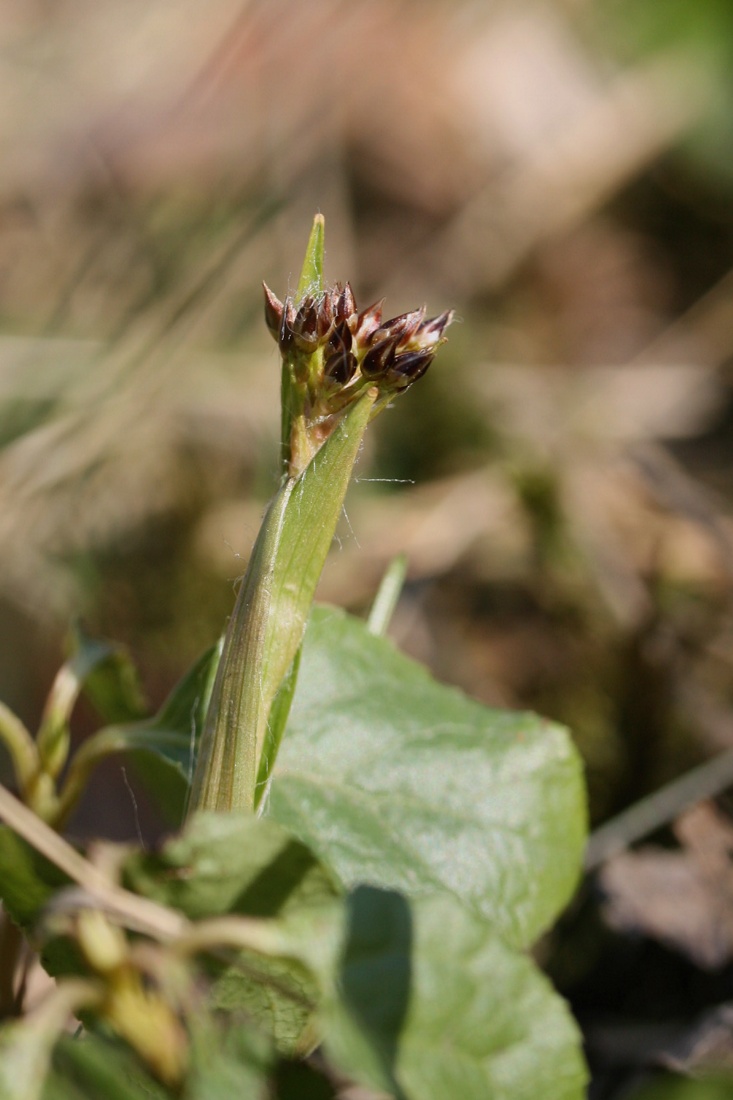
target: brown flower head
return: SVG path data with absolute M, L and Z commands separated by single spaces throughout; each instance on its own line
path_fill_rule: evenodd
M 406 389 L 427 371 L 453 317 L 452 310 L 426 320 L 424 307 L 383 322 L 381 301 L 358 313 L 351 286 L 337 283 L 318 295 L 306 294 L 297 304 L 289 296 L 282 303 L 265 284 L 265 318 L 269 330 L 278 343 L 285 371 L 289 373 L 293 391 L 298 397 L 293 421 L 301 437 L 308 439 L 307 446 L 291 447 L 291 451 L 304 452 L 305 459 L 314 453 L 333 428 L 336 417 L 368 387 L 376 387 L 378 394 L 375 409 L 383 408 L 392 397 Z M 290 468 L 301 469 L 300 458 Z

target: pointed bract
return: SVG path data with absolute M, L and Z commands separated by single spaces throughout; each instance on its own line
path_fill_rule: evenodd
M 263 281 L 263 287 L 265 299 L 265 318 L 268 329 L 274 338 L 278 340 L 283 313 L 283 304 Z
M 367 346 L 380 326 L 382 315 L 384 299 L 381 299 L 360 313 L 357 317 L 354 329 L 354 335 L 357 341 Z
M 454 310 L 449 310 L 444 312 L 437 316 L 424 321 L 419 327 L 414 338 L 414 342 L 418 343 L 422 347 L 432 346 L 443 340 L 444 331 L 452 321 L 454 317 Z
M 346 352 L 351 351 L 353 340 L 351 332 L 346 321 L 346 319 L 337 324 L 328 338 L 324 352 L 324 356 L 330 356 L 338 352 Z
M 364 377 L 370 381 L 377 380 L 392 363 L 396 353 L 399 337 L 393 337 L 381 341 L 373 346 L 367 353 L 361 363 L 361 370 Z

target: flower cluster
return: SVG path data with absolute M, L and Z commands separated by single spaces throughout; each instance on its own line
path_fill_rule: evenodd
M 339 413 L 367 387 L 377 387 L 380 405 L 424 375 L 430 365 L 453 316 L 452 310 L 426 320 L 424 308 L 382 321 L 382 301 L 358 312 L 350 285 L 337 284 L 318 294 L 307 294 L 297 305 L 289 296 L 282 303 L 265 284 L 265 315 L 268 328 L 278 343 L 283 362 L 295 390 L 300 394 L 299 411 L 312 426 L 321 425 Z
M 268 327 L 278 344 L 294 399 L 291 413 L 295 420 L 294 431 L 310 438 L 309 452 L 313 453 L 332 429 L 336 417 L 366 389 L 373 386 L 377 392 L 377 408 L 381 407 L 423 375 L 429 367 L 453 317 L 452 310 L 426 320 L 424 308 L 382 321 L 382 301 L 358 312 L 351 286 L 337 283 L 321 293 L 305 295 L 298 304 L 288 296 L 282 303 L 265 284 L 265 316 Z
M 265 313 L 268 326 L 278 343 L 284 359 L 311 358 L 321 349 L 323 378 L 344 386 L 359 380 L 394 391 L 406 388 L 427 370 L 453 316 L 452 310 L 426 320 L 424 307 L 382 322 L 382 301 L 358 313 L 350 285 L 343 287 L 337 283 L 319 296 L 306 295 L 297 309 L 291 297 L 281 303 L 265 284 Z

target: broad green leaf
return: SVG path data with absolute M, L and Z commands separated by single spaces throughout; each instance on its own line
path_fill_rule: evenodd
M 252 1018 L 240 1012 L 201 1015 L 189 1021 L 191 1036 L 191 1066 L 186 1085 L 185 1100 L 258 1100 L 266 1095 L 266 1078 L 274 1059 L 272 1050 L 264 1036 L 255 1030 Z
M 7 826 L 0 825 L 0 899 L 6 911 L 19 927 L 25 930 L 31 929 L 55 891 L 61 887 L 70 884 L 67 876 L 37 852 Z
M 508 947 L 489 926 L 447 895 L 410 901 L 392 892 L 362 886 L 350 896 L 348 926 L 340 964 L 338 995 L 323 1012 L 326 1053 L 347 1073 L 402 1100 L 487 1100 L 582 1100 L 587 1074 L 580 1051 L 580 1034 L 565 1005 L 528 958 Z
M 66 1037 L 57 1044 L 53 1058 L 53 1069 L 47 1080 L 41 1100 L 97 1100 L 172 1100 L 174 1095 L 147 1073 L 133 1053 L 118 1042 L 106 1040 L 95 1034 L 86 1032 L 81 1038 Z
M 240 951 L 235 961 L 223 970 L 213 983 L 208 999 L 208 1006 L 227 1015 L 235 1014 L 255 1021 L 276 1046 L 279 1053 L 287 1057 L 298 1057 L 307 1054 L 316 1046 L 319 1036 L 315 1020 L 315 1014 L 320 1001 L 320 988 L 311 971 L 296 959 L 268 958 L 250 951 Z
M 129 748 L 133 751 L 139 774 L 152 794 L 156 804 L 167 820 L 178 826 L 183 819 L 195 760 L 196 746 L 203 728 L 221 653 L 221 642 L 205 651 L 176 686 L 155 717 L 148 721 L 128 728 Z
M 361 622 L 333 609 L 315 609 L 305 640 L 298 686 L 270 792 L 269 813 L 307 843 L 348 885 L 364 882 L 398 888 L 413 897 L 447 889 L 488 919 L 512 943 L 526 947 L 549 925 L 570 897 L 578 876 L 585 835 L 585 803 L 580 761 L 565 730 L 533 715 L 487 709 L 458 692 L 437 684 L 423 668 L 396 651 L 388 641 L 371 635 Z
M 73 638 L 73 652 L 67 666 L 78 680 L 80 687 L 91 702 L 100 716 L 107 722 L 129 721 L 141 717 L 146 710 L 136 669 L 126 649 L 118 644 L 91 638 L 77 625 Z
M 307 848 L 274 821 L 264 821 L 248 815 L 211 813 L 194 816 L 182 836 L 172 839 L 159 855 L 134 854 L 125 866 L 125 883 L 138 892 L 182 911 L 193 920 L 235 913 L 260 917 L 274 917 L 333 900 L 338 893 L 333 880 Z M 215 967 L 216 977 L 209 1000 L 210 1007 L 230 1012 L 246 1012 L 264 1028 L 282 1053 L 289 1055 L 307 1052 L 315 1043 L 312 1019 L 319 991 L 308 969 L 296 958 L 267 958 L 250 951 L 240 951 L 231 965 Z
M 169 840 L 158 854 L 135 852 L 125 863 L 124 880 L 128 887 L 152 899 L 180 910 L 193 920 L 229 914 L 268 917 L 284 914 L 299 906 L 329 901 L 337 896 L 338 891 L 332 876 L 304 844 L 275 822 L 240 814 L 201 813 L 191 819 L 182 834 Z

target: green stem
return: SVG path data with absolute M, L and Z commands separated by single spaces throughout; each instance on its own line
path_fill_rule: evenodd
M 190 798 L 190 807 L 203 810 L 254 809 L 257 762 L 257 733 L 262 722 L 263 698 L 261 676 L 267 641 L 268 621 L 271 613 L 273 580 L 286 509 L 295 482 L 290 478 L 283 485 L 269 507 L 258 536 L 230 621 L 200 744 Z
M 254 811 L 257 802 L 256 791 L 268 725 L 283 732 L 273 706 L 300 646 L 316 588 L 342 511 L 344 497 L 377 393 L 368 390 L 348 411 L 299 477 L 285 481 L 268 510 L 253 551 L 230 622 L 201 740 L 189 805 L 189 813 L 199 809 Z
M 10 755 L 18 788 L 25 795 L 30 790 L 40 771 L 40 757 L 35 743 L 30 733 L 18 717 L 4 704 L 0 701 L 0 738 L 4 743 Z

